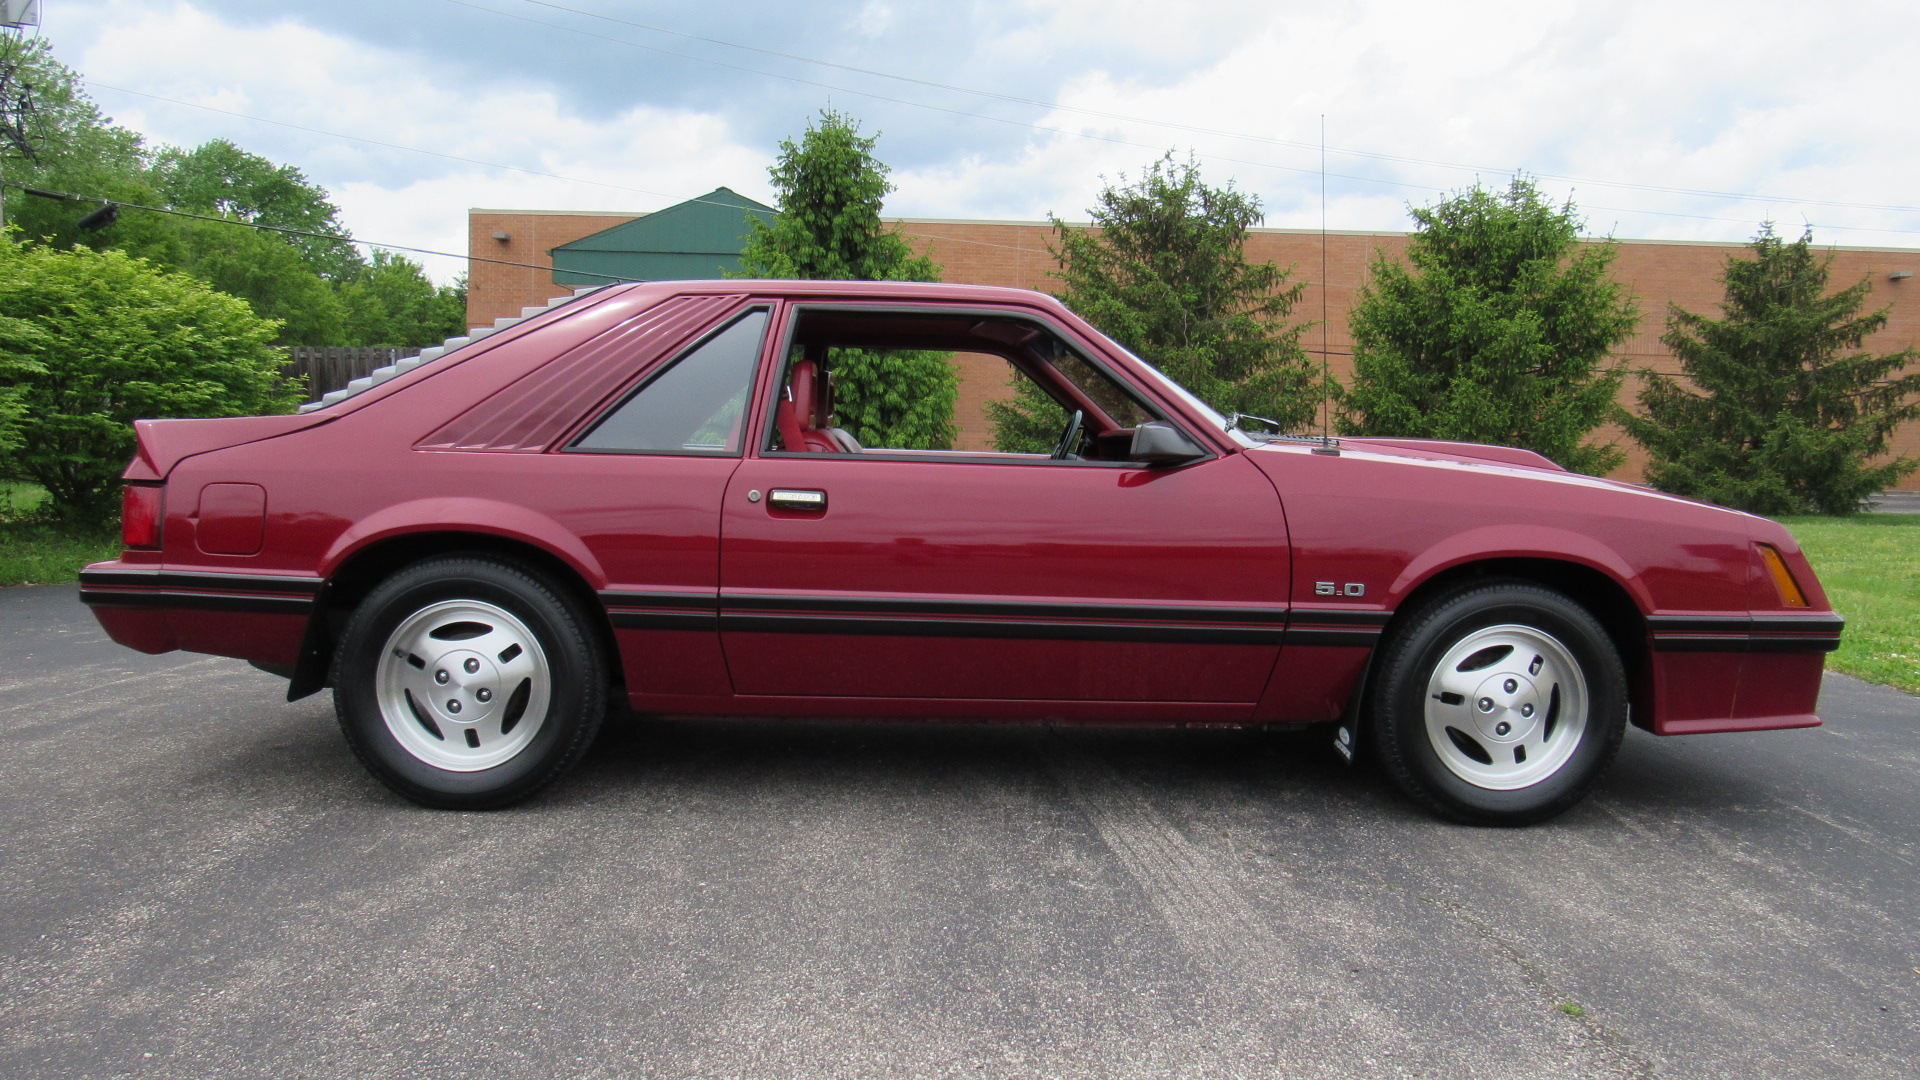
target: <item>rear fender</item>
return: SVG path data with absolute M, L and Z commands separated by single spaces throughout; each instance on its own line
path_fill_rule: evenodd
M 429 532 L 455 532 L 476 533 L 512 539 L 541 548 L 567 564 L 594 590 L 605 589 L 608 580 L 602 567 L 580 538 L 551 518 L 518 505 L 475 497 L 451 496 L 416 500 L 391 506 L 363 518 L 337 537 L 319 564 L 320 577 L 328 580 L 359 551 L 385 540 L 402 535 Z

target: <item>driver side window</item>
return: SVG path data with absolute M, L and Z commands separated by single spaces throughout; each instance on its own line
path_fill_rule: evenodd
M 1022 318 L 952 312 L 849 310 L 820 306 L 797 312 L 787 360 L 778 384 L 765 446 L 773 452 L 881 454 L 940 460 L 994 458 L 1124 461 L 1134 428 L 1159 416 L 1135 394 L 1038 322 Z

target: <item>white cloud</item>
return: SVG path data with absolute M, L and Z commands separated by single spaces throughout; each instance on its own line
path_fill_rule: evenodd
M 1753 1 L 1739 7 L 1639 0 L 1559 6 L 1509 0 L 1462 5 L 1366 0 L 1337 6 L 1240 2 L 1187 5 L 1173 18 L 1159 0 L 1008 0 L 978 13 L 1002 58 L 1049 74 L 1047 96 L 1067 107 L 1039 117 L 1040 130 L 1008 143 L 1008 125 L 932 112 L 895 113 L 881 150 L 912 144 L 912 160 L 896 162 L 891 213 L 924 217 L 1083 218 L 1104 176 L 1134 175 L 1165 148 L 1197 151 L 1210 181 L 1232 180 L 1265 200 L 1269 226 L 1316 227 L 1320 220 L 1317 140 L 1323 113 L 1329 145 L 1328 224 L 1335 229 L 1403 229 L 1405 202 L 1420 202 L 1518 166 L 1546 175 L 1549 191 L 1575 194 L 1594 230 L 1629 237 L 1744 239 L 1764 217 L 1790 228 L 1811 220 L 1822 242 L 1920 246 L 1920 214 L 1873 208 L 1916 204 L 1909 179 L 1920 161 L 1898 75 L 1920 47 L 1920 24 L 1899 4 Z M 295 124 L 596 182 L 603 186 L 510 173 L 99 91 L 103 107 L 158 140 L 190 145 L 218 135 L 302 169 L 333 192 L 358 235 L 459 252 L 468 206 L 647 210 L 726 184 L 763 200 L 773 148 L 738 134 L 767 88 L 753 75 L 710 84 L 698 111 L 664 107 L 633 92 L 618 111 L 563 96 L 560 80 L 532 66 L 482 75 L 461 57 L 416 53 L 307 26 L 297 8 L 275 23 L 230 24 L 189 3 L 69 0 L 61 55 L 93 80 Z M 854 20 L 866 32 L 847 61 L 918 76 L 955 44 L 915 34 L 911 5 L 870 0 Z M 967 97 L 962 109 L 1015 116 L 1007 104 Z M 900 84 L 887 91 L 907 100 L 936 100 L 929 89 Z M 1749 192 L 1774 199 L 1723 200 L 1687 191 Z M 902 130 L 900 116 L 927 118 L 920 131 Z M 1114 116 L 1162 119 L 1180 127 L 1134 123 Z
M 1401 227 L 1400 202 L 1425 202 L 1476 180 L 1474 165 L 1587 179 L 1546 183 L 1556 194 L 1574 190 L 1596 229 L 1632 236 L 1743 238 L 1763 217 L 1805 212 L 1828 242 L 1920 245 L 1920 214 L 1664 193 L 1649 187 L 1745 192 L 1812 200 L 1913 205 L 1905 179 L 1920 162 L 1920 149 L 1905 137 L 1908 109 L 1871 55 L 1894 56 L 1916 44 L 1915 21 L 1890 4 L 1814 10 L 1784 3 L 1746 4 L 1736 25 L 1723 10 L 1647 2 L 1574 8 L 1528 3 L 1444 5 L 1373 2 L 1278 13 L 1240 34 L 1237 44 L 1176 82 L 1145 86 L 1116 71 L 1088 71 L 1061 91 L 1063 105 L 1312 144 L 1323 112 L 1331 146 L 1384 152 L 1412 161 L 1385 161 L 1332 152 L 1328 171 L 1402 181 L 1405 188 L 1331 180 L 1334 227 Z M 1317 225 L 1317 156 L 1311 149 L 1057 113 L 1050 122 L 1150 144 L 1193 147 L 1215 180 L 1231 177 L 1266 197 L 1275 225 Z M 1096 156 L 1137 168 L 1152 151 L 1128 148 Z M 1853 232 L 1841 226 L 1902 229 L 1906 232 Z M 1418 160 L 1470 166 L 1444 169 Z
M 465 85 L 431 61 L 323 33 L 287 20 L 256 29 L 225 25 L 187 4 L 158 8 L 116 2 L 103 28 L 75 64 L 91 80 L 321 130 L 553 175 L 535 176 L 256 123 L 216 113 L 100 90 L 96 95 L 121 121 L 158 141 L 188 146 L 220 136 L 277 161 L 295 164 L 330 191 L 356 237 L 458 253 L 467 245 L 466 210 L 472 206 L 623 210 L 655 209 L 726 183 L 764 197 L 765 152 L 736 145 L 725 121 L 710 115 L 635 105 L 606 120 L 588 119 L 538 82 L 507 76 L 484 88 Z M 460 269 L 452 260 L 434 260 L 430 270 L 444 281 Z

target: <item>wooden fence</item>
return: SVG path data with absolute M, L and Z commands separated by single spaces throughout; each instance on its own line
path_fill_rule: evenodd
M 290 364 L 287 370 L 288 377 L 304 380 L 308 399 L 316 400 L 328 392 L 344 388 L 354 379 L 367 376 L 374 370 L 406 357 L 418 355 L 421 349 L 417 347 L 397 348 L 369 347 L 289 347 Z

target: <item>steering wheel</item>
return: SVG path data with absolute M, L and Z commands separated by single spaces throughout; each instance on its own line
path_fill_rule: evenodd
M 1064 460 L 1073 458 L 1073 448 L 1077 444 L 1084 421 L 1084 410 L 1075 409 L 1051 455 L 1051 459 Z

